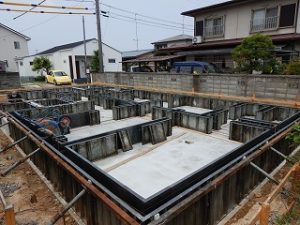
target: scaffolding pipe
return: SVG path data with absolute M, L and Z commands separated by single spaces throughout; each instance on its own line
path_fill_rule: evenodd
M 269 174 L 265 171 L 252 162 L 250 162 L 250 165 L 261 173 L 265 176 L 271 181 L 275 184 L 278 185 L 281 183 L 275 179 Z
M 28 138 L 28 136 L 25 136 L 20 139 L 11 144 L 4 148 L 5 149 L 0 150 L 0 153 L 4 153 L 5 152 L 16 145 Z
M 292 160 L 288 157 L 273 147 L 270 147 L 271 150 L 283 158 L 288 162 L 292 164 L 294 164 L 293 160 Z
M 5 170 L 1 173 L 1 176 L 5 176 L 14 169 L 26 161 L 31 157 L 41 150 L 41 148 L 38 148 L 23 158 L 17 161 L 13 164 L 10 166 Z
M 77 195 L 65 206 L 63 210 L 56 215 L 49 224 L 49 225 L 53 225 L 66 214 L 68 210 L 72 207 L 73 207 L 74 204 L 86 193 L 86 189 L 84 189 Z

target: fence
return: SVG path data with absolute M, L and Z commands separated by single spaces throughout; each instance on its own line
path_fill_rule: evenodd
M 202 75 L 182 74 L 160 73 L 104 73 L 100 74 L 92 74 L 92 82 L 113 86 L 120 86 L 141 89 L 161 91 L 165 92 L 172 91 L 178 93 L 195 93 L 210 97 L 217 96 L 229 96 L 232 98 L 243 98 L 268 99 L 272 102 L 279 101 L 291 101 L 296 105 L 300 105 L 300 76 L 276 75 L 240 75 L 234 74 Z

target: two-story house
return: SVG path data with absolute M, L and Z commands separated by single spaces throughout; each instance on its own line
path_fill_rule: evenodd
M 16 60 L 17 58 L 26 56 L 29 54 L 28 49 L 28 43 L 27 43 L 30 39 L 30 38 L 4 25 L 0 23 L 0 58 L 1 70 L 5 70 L 11 72 L 18 72 L 18 68 Z
M 172 48 L 167 50 L 180 55 L 185 55 L 187 60 L 191 60 L 208 61 L 217 64 L 222 68 L 233 67 L 233 62 L 231 58 L 231 54 L 234 48 L 241 43 L 244 38 L 259 32 L 265 34 L 270 35 L 276 47 L 276 53 L 279 59 L 286 62 L 290 60 L 292 57 L 299 56 L 300 48 L 300 35 L 299 0 L 266 0 L 262 1 L 256 0 L 235 0 L 187 11 L 182 13 L 182 15 L 193 17 L 195 28 L 193 44 L 186 47 Z

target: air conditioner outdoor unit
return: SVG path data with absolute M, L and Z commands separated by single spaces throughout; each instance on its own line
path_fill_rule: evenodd
M 192 41 L 193 44 L 197 44 L 202 43 L 202 36 L 195 36 Z

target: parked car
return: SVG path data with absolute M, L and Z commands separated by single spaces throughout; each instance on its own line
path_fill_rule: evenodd
M 152 68 L 148 66 L 131 66 L 130 69 L 129 73 L 130 72 L 153 72 Z
M 195 61 L 185 61 L 181 62 L 175 62 L 172 67 L 170 72 L 177 73 L 181 73 L 198 74 L 217 73 L 222 73 L 222 72 L 218 67 L 213 64 L 207 62 Z
M 52 70 L 54 71 L 50 71 L 49 74 L 46 75 L 46 82 L 48 83 L 52 83 L 56 85 L 69 84 L 73 83 L 72 82 L 72 80 L 69 75 L 64 72 L 65 71 L 59 70 Z

